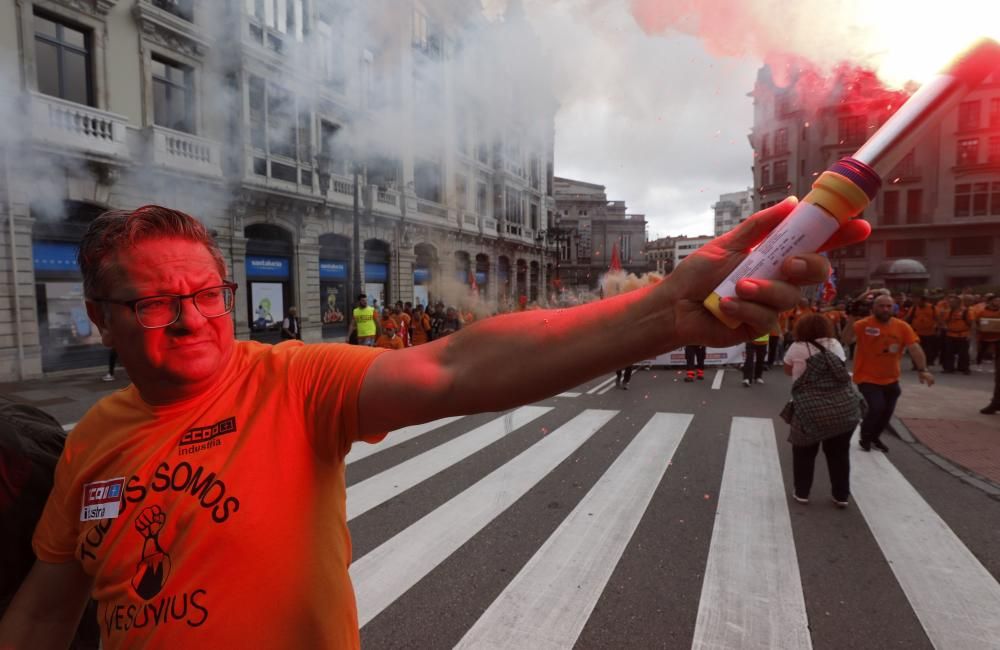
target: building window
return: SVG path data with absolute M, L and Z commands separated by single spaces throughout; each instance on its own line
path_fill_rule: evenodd
M 990 110 L 989 123 L 991 128 L 1000 127 L 1000 98 L 992 98 L 990 101 Z
M 894 225 L 897 223 L 899 208 L 899 191 L 885 191 L 882 195 L 882 207 L 883 205 L 882 221 L 883 225 Z
M 984 287 L 989 285 L 991 281 L 990 276 L 959 276 L 948 278 L 948 289 L 962 289 L 968 287 L 976 288 L 977 287 Z
M 768 146 L 769 142 L 769 135 L 770 134 L 766 133 L 761 136 L 760 153 L 761 157 L 766 158 L 769 154 L 769 150 Z
M 866 242 L 860 242 L 862 243 L 855 244 L 845 247 L 834 249 L 829 252 L 829 257 L 832 259 L 861 259 L 865 257 L 866 253 Z
M 156 57 L 151 60 L 153 88 L 154 124 L 189 133 L 194 133 L 193 102 L 193 73 L 191 69 Z
M 991 194 L 990 189 L 992 184 L 985 182 L 967 184 L 957 184 L 955 190 L 955 217 L 986 216 L 990 212 Z M 994 214 L 1000 214 L 1000 196 L 996 196 L 992 199 Z M 993 183 L 993 194 L 1000 194 L 1000 183 Z
M 776 161 L 774 164 L 774 178 L 773 180 L 775 185 L 785 185 L 788 181 L 788 161 Z
M 465 176 L 459 174 L 455 176 L 456 207 L 461 210 L 465 210 L 467 207 L 467 181 Z
M 193 8 L 194 0 L 153 0 L 153 5 L 187 21 L 193 22 Z
M 476 213 L 482 216 L 486 216 L 487 212 L 488 189 L 486 183 L 478 183 L 476 203 Z
M 334 27 L 331 23 L 321 21 L 316 23 L 316 31 L 314 36 L 316 44 L 315 54 L 321 77 L 330 87 L 339 92 L 343 92 L 346 87 L 346 66 L 347 60 L 344 50 L 345 39 L 342 31 Z
M 962 102 L 959 106 L 958 117 L 958 129 L 961 131 L 978 129 L 980 124 L 980 100 Z
M 539 215 L 539 210 L 537 204 L 530 204 L 530 226 L 532 230 L 537 232 L 539 229 L 539 225 L 538 221 Z
M 770 166 L 766 164 L 761 166 L 761 187 L 765 187 L 770 186 Z
M 866 133 L 866 119 L 863 114 L 858 116 L 843 116 L 838 119 L 838 139 L 840 144 L 859 144 L 865 141 Z
M 957 154 L 956 152 L 957 165 L 973 165 L 978 163 L 979 138 L 960 139 L 957 144 Z
M 915 151 L 911 150 L 896 166 L 890 174 L 888 178 L 892 179 L 913 178 L 918 176 L 915 163 Z
M 788 131 L 786 127 L 776 130 L 774 144 L 774 150 L 775 154 L 782 154 L 788 152 Z
M 907 191 L 907 197 L 906 218 L 908 224 L 913 224 L 920 223 L 923 211 L 922 198 L 922 189 L 911 189 Z
M 991 216 L 1000 216 L 1000 182 L 992 182 L 991 205 L 991 210 L 990 212 Z
M 84 105 L 93 105 L 93 96 L 91 72 L 91 33 L 59 21 L 53 16 L 34 14 L 36 64 L 38 89 L 41 93 Z
M 312 116 L 306 105 L 286 90 L 274 84 L 267 83 L 259 77 L 251 76 L 248 83 L 250 114 L 250 136 L 252 147 L 263 155 L 279 156 L 285 159 L 277 163 L 272 161 L 270 165 L 270 177 L 293 183 L 299 182 L 299 175 L 295 167 L 288 164 L 312 165 Z M 255 171 L 266 167 L 266 161 L 255 159 Z
M 1000 136 L 990 136 L 988 142 L 988 154 L 987 161 L 992 164 L 1000 164 Z
M 907 239 L 903 240 L 886 240 L 886 258 L 899 258 L 922 257 L 925 255 L 925 240 L 921 239 Z
M 439 203 L 441 202 L 442 184 L 442 173 L 441 164 L 437 162 L 425 159 L 417 159 L 414 165 L 414 187 L 417 197 L 424 200 Z
M 267 28 L 266 40 L 261 43 L 281 53 L 284 49 L 284 44 L 281 35 L 292 36 L 296 41 L 303 42 L 305 33 L 304 16 L 304 0 L 245 0 L 245 6 L 247 14 L 257 19 L 262 27 Z M 264 39 L 264 30 L 259 28 L 253 31 L 256 38 Z
M 993 254 L 993 239 L 989 237 L 959 237 L 950 239 L 950 248 L 952 256 L 989 256 Z

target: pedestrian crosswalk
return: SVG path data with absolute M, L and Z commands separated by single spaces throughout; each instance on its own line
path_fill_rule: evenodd
M 858 590 L 900 590 L 923 631 L 928 648 L 997 648 L 1000 637 L 1000 583 L 896 466 L 883 454 L 852 453 L 852 496 L 856 506 L 843 511 L 819 498 L 806 511 L 789 500 L 790 469 L 782 433 L 771 418 L 729 417 L 726 422 L 710 414 L 583 408 L 587 403 L 571 399 L 549 401 L 500 414 L 446 419 L 391 433 L 381 445 L 357 445 L 348 456 L 348 517 L 352 524 L 389 533 L 358 551 L 351 568 L 364 647 L 556 648 L 606 647 L 587 626 L 594 620 L 609 621 L 600 610 L 628 599 L 663 599 L 682 584 L 693 607 L 689 616 L 681 611 L 643 618 L 640 631 L 625 617 L 604 633 L 621 639 L 617 647 L 763 648 L 878 647 L 882 645 L 844 624 L 843 640 L 815 639 L 818 614 L 809 604 L 829 578 L 799 568 L 823 544 L 837 545 L 841 540 L 812 540 L 802 513 L 836 519 L 846 538 L 874 540 L 896 584 L 858 584 Z M 646 519 L 664 520 L 654 508 L 678 513 L 672 520 L 693 528 L 685 541 L 707 547 L 684 580 L 629 591 L 629 583 L 650 584 L 621 573 L 631 553 L 668 536 L 643 524 Z M 506 436 L 520 436 L 519 443 L 474 481 L 464 482 L 402 526 L 379 518 L 398 516 L 381 507 L 459 466 L 470 472 L 476 457 L 492 453 Z M 360 467 L 391 445 L 408 458 L 373 474 Z M 715 508 L 704 534 L 699 534 L 683 513 L 700 508 Z M 685 449 L 711 449 L 719 458 L 701 460 Z M 468 575 L 469 584 L 435 580 L 438 575 Z M 556 525 L 542 526 L 565 503 L 570 506 Z M 821 474 L 813 488 L 818 495 L 829 489 Z M 579 467 L 600 458 L 601 467 L 588 473 Z M 715 484 L 718 492 L 701 494 L 694 486 Z M 525 550 L 508 554 L 498 539 Z M 472 555 L 477 544 L 488 544 L 494 550 Z M 612 376 L 583 392 L 606 389 Z M 416 444 L 433 433 L 437 446 Z M 460 567 L 473 555 L 480 560 L 476 566 Z M 523 505 L 547 502 L 544 512 Z M 436 489 L 447 491 L 449 481 L 439 481 Z M 355 470 L 363 477 L 351 483 Z

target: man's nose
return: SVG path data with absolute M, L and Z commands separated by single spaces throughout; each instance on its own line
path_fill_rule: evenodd
M 174 325 L 190 331 L 200 328 L 207 320 L 195 306 L 193 298 L 180 299 L 180 315 L 177 321 Z

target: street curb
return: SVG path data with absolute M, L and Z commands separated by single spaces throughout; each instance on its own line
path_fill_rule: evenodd
M 1000 501 L 1000 484 L 958 465 L 934 452 L 918 441 L 902 421 L 896 417 L 892 417 L 888 427 L 889 431 L 911 446 L 916 452 L 922 455 L 929 461 L 956 478 L 982 491 L 995 500 Z

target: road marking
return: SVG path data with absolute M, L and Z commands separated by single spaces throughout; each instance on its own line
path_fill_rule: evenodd
M 715 374 L 711 388 L 714 390 L 720 390 L 722 385 L 725 373 L 725 369 L 718 369 Z
M 596 393 L 599 395 L 603 395 L 610 391 L 611 390 L 616 387 L 616 384 L 609 384 Z
M 72 422 L 74 423 L 70 423 L 63 425 L 62 426 L 62 427 L 65 432 L 68 432 L 79 423 L 77 422 Z
M 615 380 L 617 377 L 613 376 L 601 382 L 587 391 L 587 395 L 592 395 L 606 386 Z
M 782 474 L 775 441 L 775 434 L 771 419 L 734 417 L 732 423 L 714 527 L 700 601 L 693 644 L 693 649 L 756 648 L 809 649 L 811 642 Z
M 852 451 L 852 490 L 857 504 L 902 589 L 935 648 L 996 649 L 1000 633 L 1000 585 L 883 453 L 864 452 L 855 447 Z
M 644 513 L 693 415 L 656 413 L 577 506 L 461 640 L 455 648 L 570 648 L 575 644 Z
M 352 519 L 385 502 L 482 449 L 552 410 L 553 407 L 525 406 L 497 418 L 462 435 L 356 484 L 347 489 L 347 519 Z
M 582 393 L 578 392 L 565 392 L 558 394 L 557 397 L 574 398 L 581 396 Z
M 426 433 L 461 419 L 464 416 L 456 416 L 439 419 L 423 424 L 406 427 L 390 432 L 383 441 L 374 444 L 362 443 L 355 443 L 346 457 L 346 463 L 349 464 L 408 441 Z
M 587 409 L 505 464 L 352 564 L 350 574 L 356 591 L 359 625 L 364 626 L 550 473 L 619 412 Z

